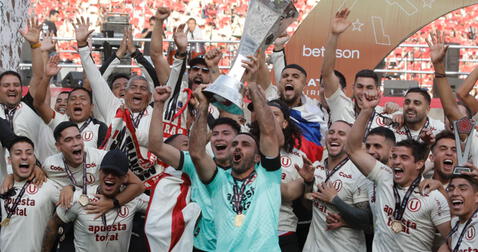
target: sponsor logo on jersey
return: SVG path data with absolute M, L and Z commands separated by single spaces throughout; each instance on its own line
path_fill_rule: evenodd
M 418 212 L 416 211 L 420 210 L 421 206 L 421 201 L 419 199 L 415 198 L 414 198 L 409 201 L 407 206 L 408 210 L 410 210 L 412 212 Z

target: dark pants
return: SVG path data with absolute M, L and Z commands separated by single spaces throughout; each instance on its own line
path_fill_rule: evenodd
M 282 252 L 299 252 L 298 241 L 296 233 L 291 233 L 293 234 L 290 234 L 282 236 L 279 237 L 279 244 Z
M 148 251 L 146 236 L 144 231 L 145 221 L 145 215 L 141 213 L 136 213 L 133 220 L 133 225 L 130 243 L 129 250 L 129 252 Z

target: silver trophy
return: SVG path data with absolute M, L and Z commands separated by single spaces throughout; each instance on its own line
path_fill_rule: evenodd
M 242 107 L 242 94 L 243 84 L 241 80 L 245 70 L 242 66 L 241 60 L 247 60 L 247 57 L 255 54 L 259 48 L 263 49 L 270 45 L 279 35 L 283 33 L 290 24 L 298 17 L 298 13 L 291 0 L 251 0 L 245 22 L 243 33 L 238 52 L 230 71 L 227 75 L 221 75 L 208 87 L 204 90 L 205 94 L 214 106 L 221 110 L 234 114 L 243 114 Z
M 474 123 L 470 118 L 465 117 L 460 119 L 453 122 L 453 128 L 455 136 L 456 152 L 458 164 L 454 167 L 453 173 L 458 175 L 464 172 L 471 172 L 471 169 L 463 165 L 469 160 L 469 156 L 470 152 L 472 139 L 469 138 L 469 136 L 474 127 Z M 460 135 L 466 135 L 465 147 L 463 151 L 461 145 Z

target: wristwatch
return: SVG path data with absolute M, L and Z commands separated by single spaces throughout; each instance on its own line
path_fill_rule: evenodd
M 116 198 L 112 198 L 113 204 L 114 204 L 114 208 L 120 208 L 121 206 L 119 202 Z

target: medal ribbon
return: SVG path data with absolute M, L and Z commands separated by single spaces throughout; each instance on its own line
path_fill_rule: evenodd
M 91 123 L 92 119 L 90 116 L 83 124 L 79 129 L 79 131 L 81 134 L 83 130 Z
M 83 183 L 82 185 L 78 184 L 71 171 L 66 163 L 65 159 L 63 159 L 64 167 L 65 165 L 65 170 L 70 180 L 73 184 L 73 185 L 78 187 L 82 187 L 82 194 L 86 195 L 87 193 L 87 181 L 86 164 L 85 166 L 86 159 L 84 155 L 82 166 L 83 176 Z M 86 153 L 85 154 L 86 156 Z
M 453 250 L 451 251 L 456 252 L 458 251 L 463 239 L 465 233 L 466 233 L 468 226 L 471 222 L 474 216 L 478 211 L 478 209 L 476 209 L 471 216 L 467 221 L 463 229 L 455 246 Z M 447 239 L 451 237 L 458 229 L 459 223 L 459 221 L 457 221 L 457 222 L 450 232 L 447 238 Z
M 32 181 L 30 180 L 28 181 L 26 181 L 26 182 L 23 186 L 20 191 L 11 208 L 8 208 L 6 204 L 5 207 L 6 212 L 7 210 L 7 215 L 6 219 L 10 219 L 13 215 L 21 200 L 25 192 L 27 187 L 31 184 Z
M 232 197 L 233 205 L 233 210 L 237 215 L 242 214 L 243 208 L 241 203 L 243 198 L 244 192 L 247 184 L 249 184 L 256 173 L 254 170 L 249 176 L 245 179 L 240 188 L 239 187 L 237 183 L 237 180 L 233 177 L 234 182 L 233 191 L 233 199 Z
M 349 159 L 348 157 L 347 157 L 334 167 L 329 173 L 328 171 L 326 177 L 325 182 L 327 182 L 333 174 L 339 170 Z M 324 166 L 326 167 L 327 170 L 328 162 L 328 158 L 326 158 L 324 162 Z
M 410 130 L 406 125 L 405 123 L 404 126 L 403 126 L 407 134 L 407 139 L 410 140 L 417 140 L 417 142 L 420 138 L 420 134 L 421 135 L 424 129 L 428 128 L 429 124 L 429 120 L 427 116 L 427 120 L 425 124 L 421 130 L 420 131 L 418 135 L 418 139 L 413 139 L 412 135 L 411 134 Z
M 394 184 L 393 189 L 394 196 L 395 200 L 395 209 L 393 213 L 394 219 L 397 220 L 401 220 L 405 211 L 409 198 L 416 187 L 418 186 L 421 179 L 421 178 L 420 174 L 412 183 L 410 187 L 408 189 L 402 201 L 401 200 L 396 184 Z
M 4 105 L 3 106 L 6 120 L 8 121 L 10 125 L 10 129 L 14 130 L 13 129 L 13 123 L 14 115 L 16 111 L 16 107 L 12 109 L 8 109 L 8 107 Z
M 130 112 L 130 114 L 133 124 L 134 128 L 137 129 L 139 125 L 140 121 L 142 118 L 144 114 L 146 109 L 144 110 L 137 115 L 136 118 L 134 118 L 133 113 L 134 112 Z

